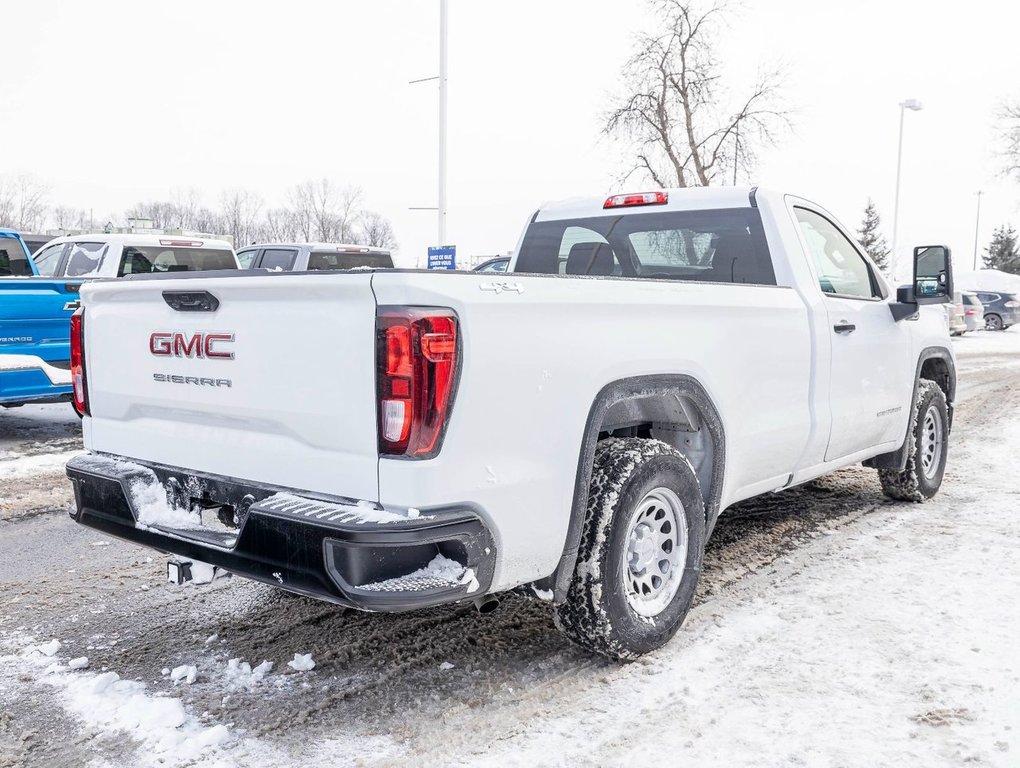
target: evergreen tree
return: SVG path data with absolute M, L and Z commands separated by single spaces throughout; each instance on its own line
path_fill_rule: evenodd
M 858 233 L 858 240 L 872 259 L 881 270 L 885 271 L 889 268 L 888 259 L 890 252 L 884 236 L 880 233 L 879 228 L 881 224 L 879 215 L 873 201 L 869 198 L 864 214 L 864 218 Z
M 999 227 L 994 231 L 992 241 L 986 249 L 986 254 L 983 258 L 985 267 L 1015 274 L 1020 274 L 1020 251 L 1017 246 L 1017 234 L 1012 226 L 1004 225 Z

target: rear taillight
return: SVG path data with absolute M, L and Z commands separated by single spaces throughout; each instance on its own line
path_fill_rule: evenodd
M 1020 302 L 1013 300 L 1009 300 L 1004 303 L 1005 307 L 1011 308 L 1015 308 L 1020 307 Z
M 84 349 L 83 309 L 79 308 L 72 315 L 70 319 L 70 356 L 71 374 L 73 389 L 73 406 L 76 412 L 81 416 L 89 415 Z
M 381 454 L 420 459 L 431 458 L 438 453 L 448 420 L 457 379 L 459 349 L 458 322 L 455 313 L 448 309 L 399 307 L 384 307 L 379 309 L 377 337 L 377 376 L 379 449 Z
M 977 314 L 976 310 L 972 309 L 969 309 L 965 310 L 965 315 L 968 316 L 972 316 Z

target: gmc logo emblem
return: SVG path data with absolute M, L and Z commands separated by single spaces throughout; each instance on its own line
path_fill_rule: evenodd
M 235 359 L 234 351 L 223 350 L 222 345 L 235 341 L 235 335 L 231 333 L 203 333 L 187 334 L 179 332 L 155 332 L 150 335 L 149 344 L 149 349 L 152 355 L 163 357 L 176 357 L 206 359 Z

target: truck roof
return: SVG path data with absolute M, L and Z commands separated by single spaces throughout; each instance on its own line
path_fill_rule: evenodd
M 309 242 L 307 243 L 258 243 L 242 246 L 239 250 L 254 248 L 307 248 L 314 251 L 319 250 L 325 250 L 345 252 L 366 253 L 389 255 L 389 250 L 367 245 L 319 242 Z
M 602 197 L 579 197 L 545 203 L 539 209 L 537 220 L 552 220 L 574 218 L 586 218 L 608 215 L 618 215 L 622 211 L 636 213 L 670 210 L 679 211 L 697 209 L 747 208 L 751 206 L 751 192 L 757 187 L 747 186 L 717 186 L 711 187 L 672 188 L 660 190 L 650 189 L 634 189 L 633 194 L 662 192 L 667 198 L 666 202 L 629 207 L 625 206 L 605 208 L 606 201 L 612 197 L 630 195 L 629 191 L 612 192 Z
M 84 234 L 59 236 L 50 240 L 46 245 L 80 241 L 109 243 L 113 245 L 144 246 L 171 246 L 214 249 L 232 250 L 233 246 L 227 240 L 193 237 L 184 235 L 111 233 L 82 233 Z

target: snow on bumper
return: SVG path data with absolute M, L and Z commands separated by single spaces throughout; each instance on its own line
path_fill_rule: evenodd
M 70 371 L 56 367 L 33 355 L 0 354 L 0 402 L 9 404 L 63 398 L 71 393 L 71 376 Z
M 136 543 L 221 567 L 234 573 L 305 595 L 356 608 L 379 611 L 404 611 L 482 595 L 491 582 L 495 559 L 493 537 L 476 512 L 464 506 L 417 510 L 384 510 L 368 503 L 332 498 L 311 498 L 297 491 L 256 485 L 237 479 L 203 475 L 173 467 L 149 465 L 89 453 L 72 459 L 65 468 L 74 488 L 76 504 L 70 515 L 76 522 Z

